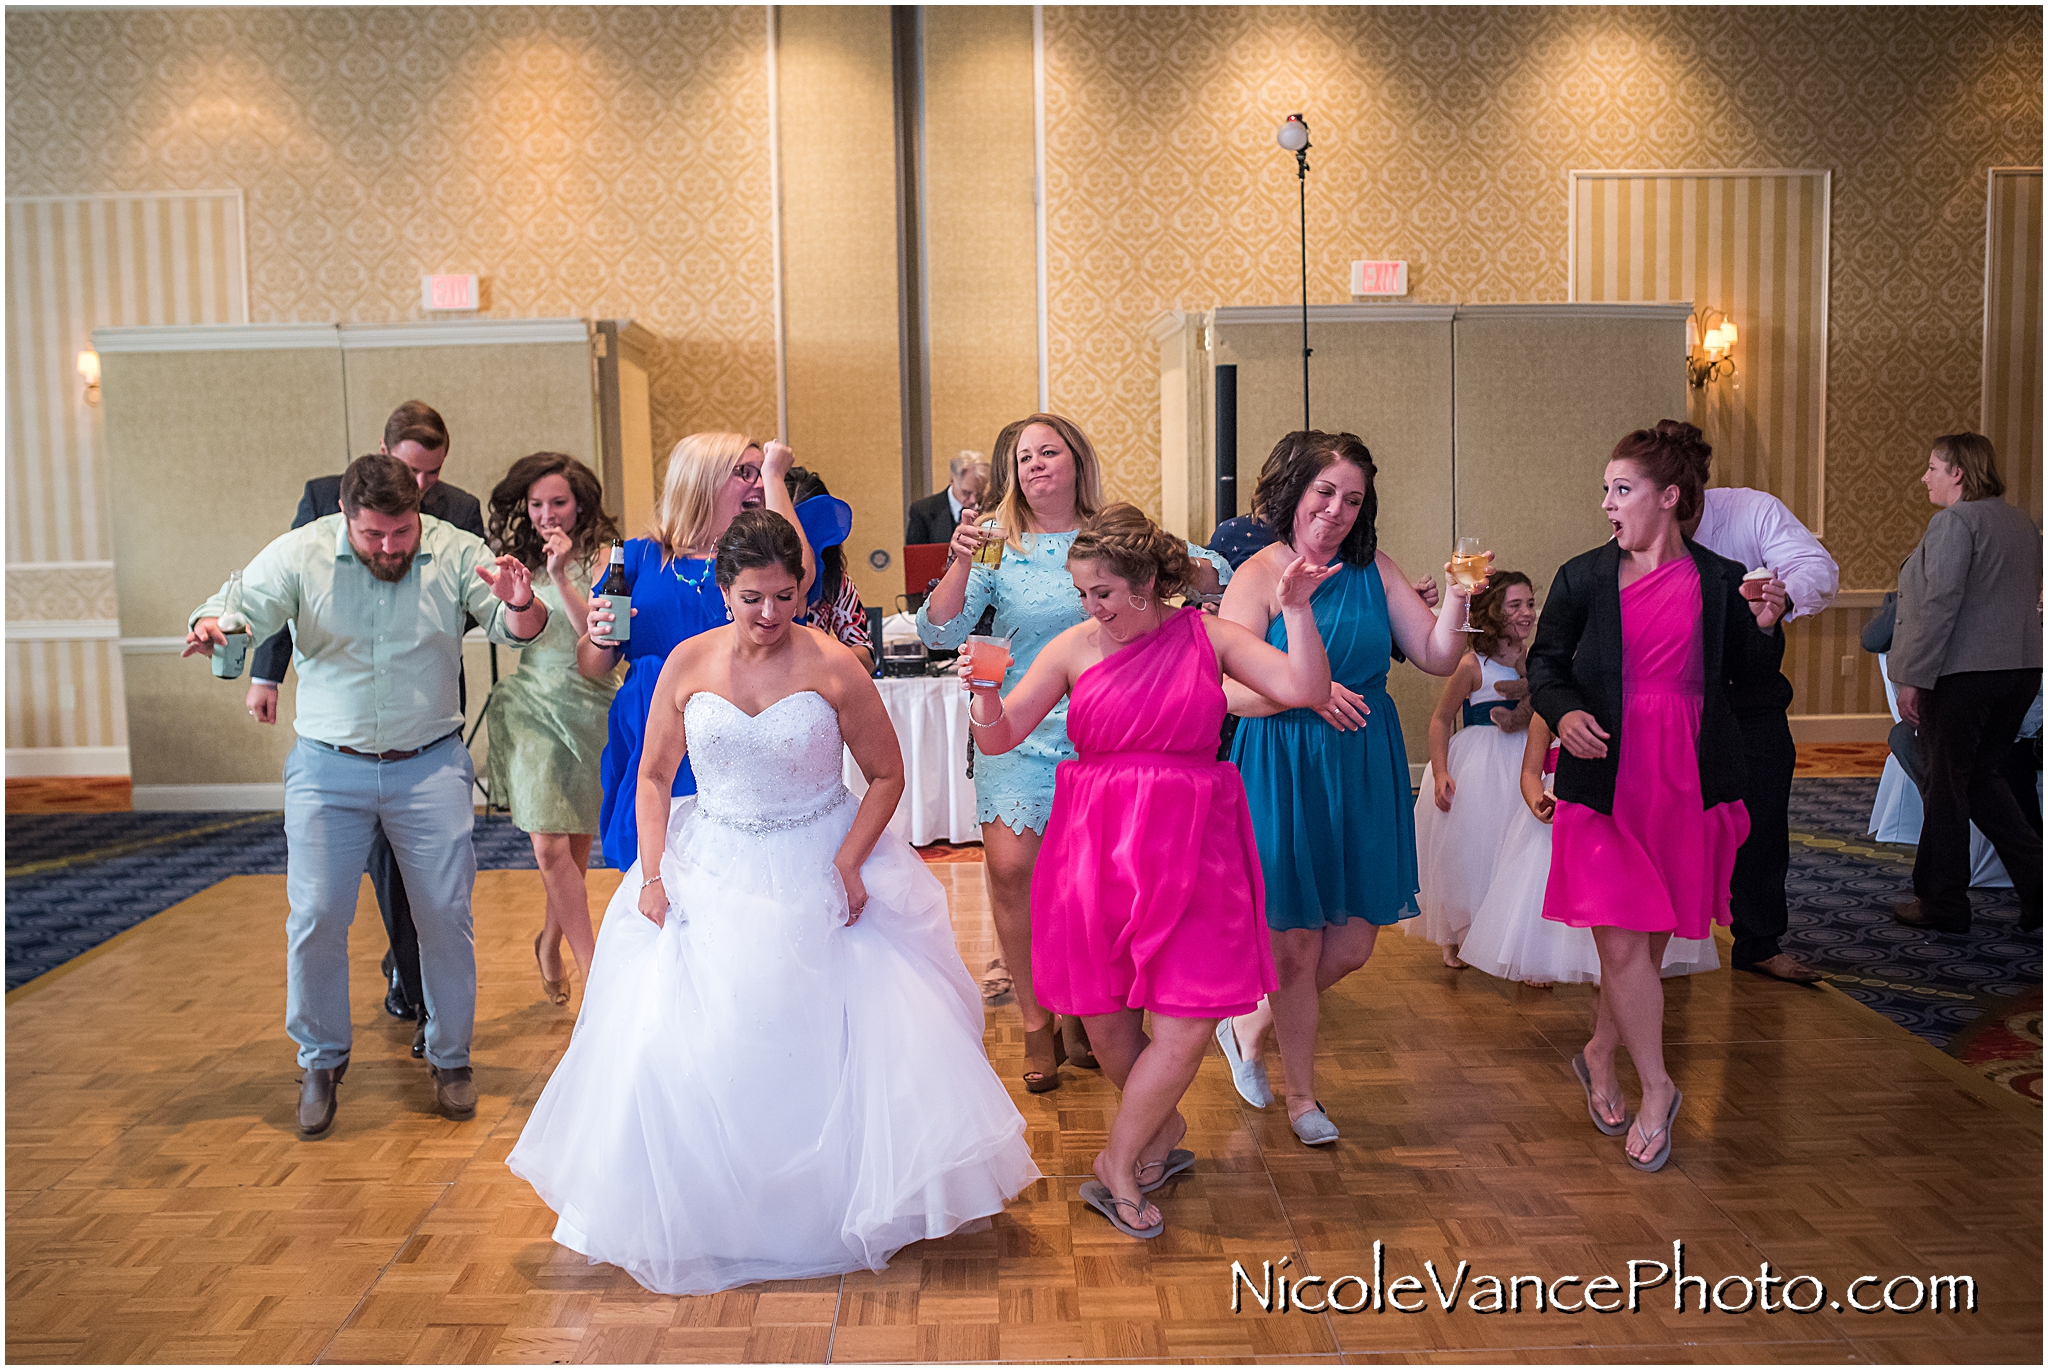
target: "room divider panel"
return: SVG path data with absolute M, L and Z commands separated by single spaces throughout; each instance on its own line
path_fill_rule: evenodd
M 387 414 L 405 399 L 422 399 L 443 413 L 452 435 L 445 477 L 483 500 L 515 459 L 538 450 L 558 450 L 600 468 L 601 430 L 647 433 L 645 388 L 623 387 L 642 410 L 636 417 L 602 413 L 592 326 L 582 319 L 379 325 L 286 324 L 102 329 L 93 334 L 101 358 L 131 763 L 136 808 L 273 807 L 281 800 L 281 763 L 294 738 L 286 721 L 273 730 L 250 722 L 242 704 L 246 683 L 218 682 L 200 662 L 179 659 L 187 613 L 290 524 L 306 479 L 341 470 L 352 457 L 377 450 Z M 607 503 L 646 509 L 654 476 L 644 454 L 635 454 L 623 481 L 614 475 Z M 482 709 L 490 677 L 484 644 L 466 646 L 471 720 Z M 281 721 L 291 716 L 293 681 L 281 697 Z
M 1309 308 L 1309 420 L 1317 430 L 1355 432 L 1373 452 L 1378 471 L 1379 543 L 1409 576 L 1440 576 L 1458 535 L 1486 540 L 1501 567 L 1526 571 L 1543 593 L 1560 563 L 1610 536 L 1598 507 L 1605 456 L 1624 432 L 1685 414 L 1685 305 L 1600 304 L 1460 306 L 1352 304 Z M 1162 512 L 1169 525 L 1202 542 L 1215 527 L 1217 454 L 1216 366 L 1236 367 L 1237 513 L 1250 512 L 1259 469 L 1279 438 L 1303 424 L 1301 311 L 1298 306 L 1229 306 L 1163 315 L 1152 328 L 1161 353 Z M 1396 667 L 1389 679 L 1415 773 L 1427 758 L 1427 721 L 1442 684 L 1412 667 Z

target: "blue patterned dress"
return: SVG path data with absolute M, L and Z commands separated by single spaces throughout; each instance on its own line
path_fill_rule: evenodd
M 1231 752 L 1246 785 L 1265 883 L 1267 923 L 1273 930 L 1318 929 L 1359 917 L 1381 926 L 1417 915 L 1418 873 L 1411 785 L 1404 742 L 1395 706 L 1384 688 L 1393 644 L 1386 597 L 1377 565 L 1347 565 L 1315 590 L 1310 604 L 1328 656 L 1332 679 L 1362 695 L 1371 712 L 1363 729 L 1341 731 L 1310 709 L 1293 709 L 1268 717 L 1242 719 Z M 1267 629 L 1267 641 L 1284 651 L 1288 643 L 1285 620 L 1276 615 Z
M 916 617 L 920 637 L 929 647 L 958 649 L 990 604 L 995 607 L 993 635 L 1011 637 L 1012 663 L 1000 687 L 1005 694 L 1014 689 L 1046 643 L 1085 618 L 1066 561 L 1078 531 L 1021 535 L 1026 551 L 1005 546 L 1001 566 L 972 565 L 962 612 L 944 624 L 933 625 L 928 616 L 929 600 Z M 975 782 L 979 823 L 1002 822 L 1016 832 L 1044 832 L 1051 813 L 1056 765 L 1075 756 L 1066 728 L 1068 702 L 1065 696 L 1019 746 L 999 756 L 976 755 Z M 1189 554 L 1213 564 L 1226 585 L 1232 569 L 1218 554 L 1189 544 Z
M 600 820 L 603 853 L 609 866 L 624 871 L 638 858 L 637 779 L 653 691 L 668 654 L 684 640 L 729 621 L 726 607 L 715 581 L 712 559 L 677 559 L 664 565 L 658 543 L 637 537 L 625 542 L 625 568 L 632 599 L 631 635 L 623 647 L 628 672 L 611 703 L 607 741 L 600 763 L 603 792 Z M 684 796 L 696 793 L 696 781 L 687 756 L 676 773 L 671 795 Z

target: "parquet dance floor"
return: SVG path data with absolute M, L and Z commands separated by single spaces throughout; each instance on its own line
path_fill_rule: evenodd
M 1159 1192 L 1168 1232 L 1151 1244 L 1124 1239 L 1076 1197 L 1114 1103 L 1100 1076 L 1068 1068 L 1061 1091 L 1026 1096 L 1014 1009 L 992 1009 L 989 1045 L 1047 1175 L 986 1230 L 907 1248 L 886 1271 L 689 1298 L 657 1296 L 550 1243 L 552 1216 L 502 1164 L 570 1033 L 573 1013 L 542 1004 L 530 947 L 542 905 L 538 874 L 503 870 L 478 878 L 477 1118 L 442 1120 L 404 1025 L 379 1010 L 380 927 L 366 887 L 353 946 L 358 1041 L 333 1134 L 301 1143 L 292 1128 L 297 1073 L 283 1028 L 282 876 L 232 877 L 12 996 L 7 1010 L 6 1357 L 15 1362 L 499 1362 L 1044 1360 L 2038 1362 L 2041 1358 L 2041 1112 L 1839 995 L 1724 972 L 1670 983 L 1670 1064 L 1686 1096 L 1670 1167 L 1644 1176 L 1592 1127 L 1568 1065 L 1588 1018 L 1585 988 L 1537 991 L 1442 968 L 1433 947 L 1392 934 L 1367 969 L 1326 997 L 1322 1099 L 1344 1138 L 1321 1152 L 1296 1143 L 1281 1108 L 1245 1109 L 1213 1054 L 1188 1098 L 1195 1168 Z M 1533 1283 L 1517 1281 L 1521 1311 L 1491 1312 L 1485 1278 L 1537 1277 L 1575 1307 L 1590 1283 L 1669 1265 L 1682 1240 L 1686 1275 L 1812 1278 L 1768 1294 L 1817 1311 L 1699 1312 L 1696 1285 L 1676 1313 L 1670 1279 L 1641 1294 L 1637 1312 L 1539 1311 Z M 1231 1270 L 1324 1279 L 1302 1293 L 1347 1307 L 1369 1296 L 1380 1243 L 1381 1294 L 1422 1310 L 1307 1311 L 1261 1307 Z M 936 866 L 952 893 L 963 958 L 977 971 L 993 954 L 978 865 Z M 1847 1300 L 1912 1306 L 1915 1285 L 1951 1275 L 1974 1279 L 1976 1311 L 1852 1312 Z M 1452 1311 L 1443 1311 L 1426 1261 L 1447 1291 L 1469 1262 Z M 590 876 L 599 907 L 618 877 Z

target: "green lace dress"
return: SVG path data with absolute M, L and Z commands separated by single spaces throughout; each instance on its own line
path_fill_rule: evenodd
M 550 617 L 541 636 L 521 651 L 518 667 L 495 686 L 485 712 L 488 746 L 486 770 L 491 802 L 509 808 L 514 825 L 527 832 L 598 834 L 602 796 L 600 760 L 607 738 L 607 719 L 616 680 L 590 681 L 575 669 L 577 628 L 552 582 L 537 573 L 533 588 L 548 607 Z M 580 566 L 574 573 L 579 592 L 589 595 L 588 576 Z

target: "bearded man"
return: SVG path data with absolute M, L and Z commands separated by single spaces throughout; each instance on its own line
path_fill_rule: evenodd
M 409 895 L 418 935 L 427 1021 L 425 1054 L 441 1112 L 458 1119 L 474 1116 L 476 1095 L 469 1056 L 476 992 L 471 900 L 476 864 L 472 842 L 474 770 L 462 734 L 458 679 L 465 617 L 476 619 L 496 643 L 522 647 L 542 633 L 548 617 L 521 562 L 492 555 L 482 539 L 420 511 L 421 491 L 410 468 L 393 455 L 356 458 L 340 479 L 340 513 L 317 519 L 274 540 L 244 569 L 238 608 L 258 641 L 293 623 L 300 680 L 295 728 L 300 736 L 284 768 L 289 901 L 286 1024 L 303 1070 L 297 1124 L 306 1139 L 328 1132 L 352 1046 L 347 945 L 361 874 L 377 833 L 387 838 Z M 218 617 L 226 608 L 226 587 L 192 613 L 185 655 L 203 652 L 224 640 Z

